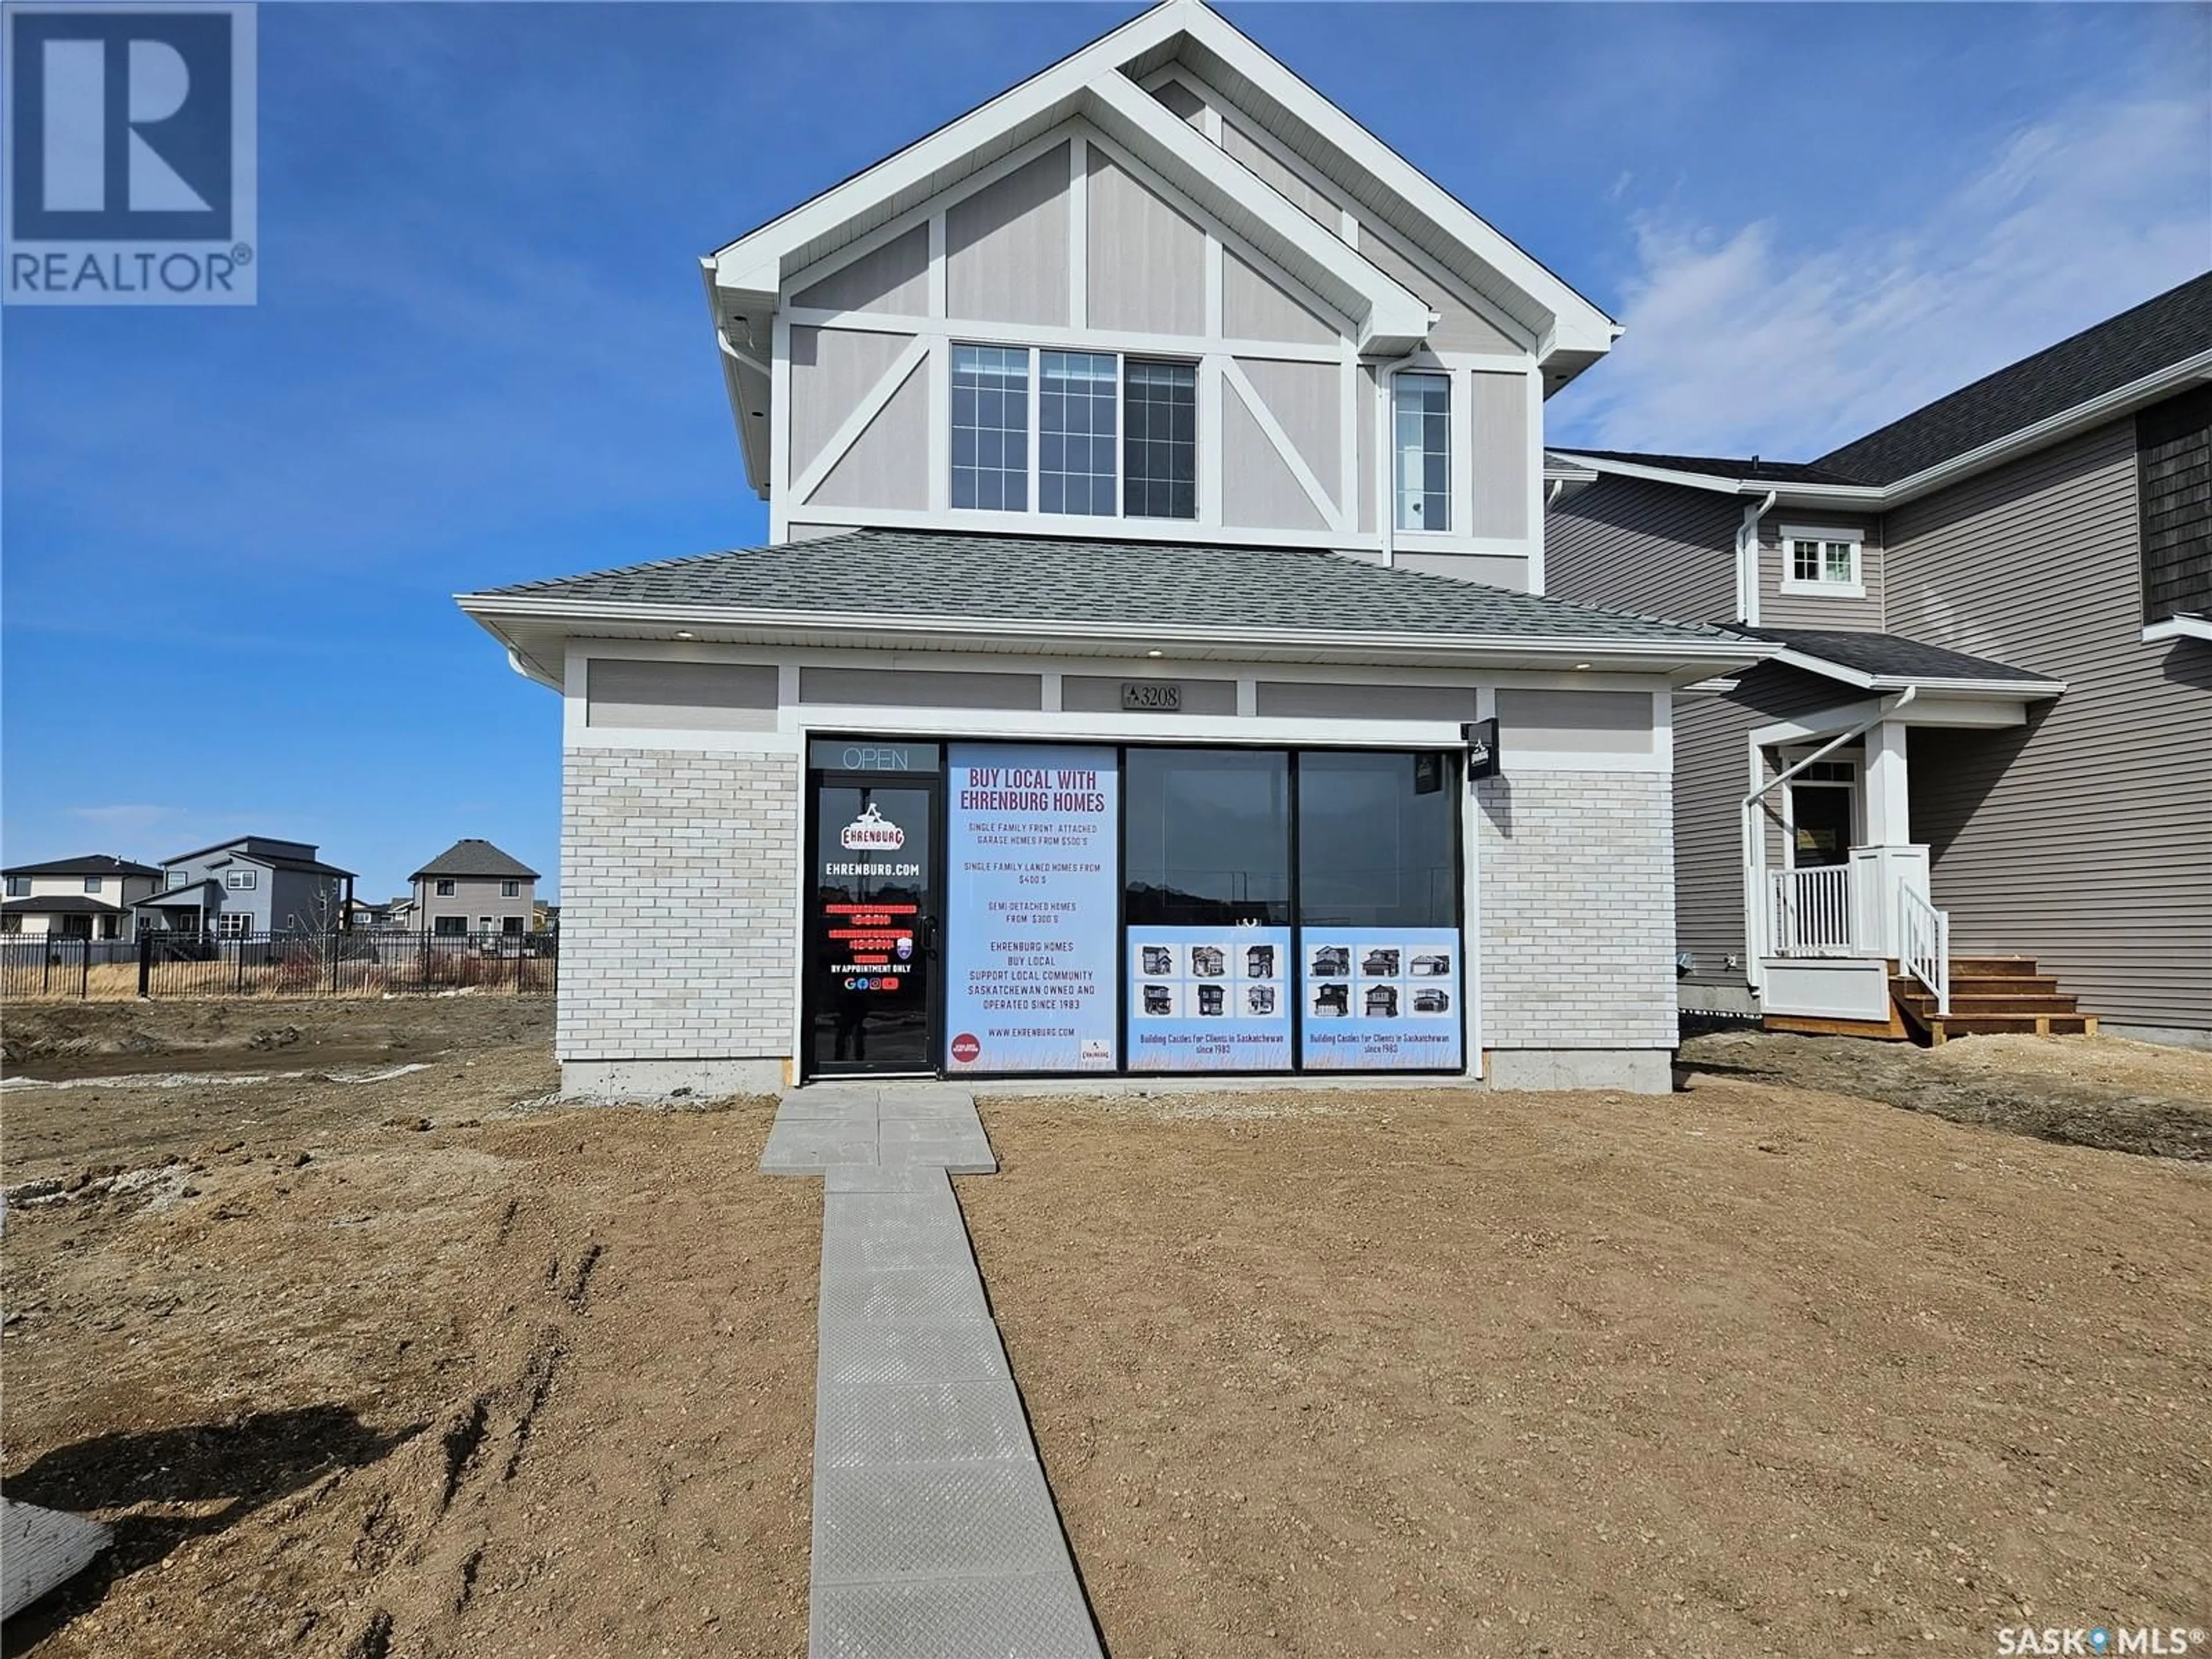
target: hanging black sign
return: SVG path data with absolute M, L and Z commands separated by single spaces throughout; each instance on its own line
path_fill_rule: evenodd
M 1462 728 L 1463 740 L 1466 745 L 1466 772 L 1470 783 L 1498 775 L 1501 769 L 1498 724 L 1495 717 L 1483 720 L 1463 723 Z

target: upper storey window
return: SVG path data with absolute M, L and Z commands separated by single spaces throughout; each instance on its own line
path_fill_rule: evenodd
M 1431 373 L 1400 373 L 1393 378 L 1393 423 L 1396 471 L 1396 527 L 1401 530 L 1448 531 L 1449 527 L 1450 394 L 1449 375 Z
M 1029 351 L 1020 349 L 959 345 L 953 347 L 951 373 L 951 506 L 1024 512 L 1028 508 Z
M 1196 368 L 1193 364 L 1093 353 L 957 344 L 952 348 L 950 502 L 954 508 L 1019 513 L 1031 511 L 1063 515 L 1193 520 L 1197 516 Z M 1028 440 L 1033 424 L 1037 435 L 1034 469 Z
M 1785 553 L 1784 590 L 1839 597 L 1863 597 L 1864 590 L 1862 572 L 1862 534 L 1856 531 L 1808 528 L 1785 528 L 1781 534 Z
M 1129 516 L 1193 520 L 1196 515 L 1196 371 L 1190 364 L 1130 359 L 1127 364 L 1125 402 L 1128 418 L 1126 457 L 1125 510 Z

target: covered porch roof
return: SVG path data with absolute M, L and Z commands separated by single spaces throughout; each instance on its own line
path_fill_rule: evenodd
M 1864 690 L 1887 692 L 1917 687 L 1922 691 L 2033 701 L 2057 697 L 2068 688 L 2063 681 L 1984 658 L 1884 633 L 1742 627 L 1736 630 L 1783 647 L 1773 660 Z

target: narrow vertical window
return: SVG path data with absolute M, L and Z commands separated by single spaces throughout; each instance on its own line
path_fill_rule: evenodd
M 1026 512 L 1028 506 L 1028 352 L 1022 349 L 957 345 L 952 349 L 951 504 L 956 507 Z
M 1449 529 L 1449 380 L 1444 374 L 1401 373 L 1393 379 L 1394 441 L 1397 471 L 1395 524 L 1399 529 L 1442 531 Z
M 1115 513 L 1116 402 L 1116 360 L 1112 355 L 1044 351 L 1040 355 L 1039 507 L 1043 513 L 1110 516 Z
M 1129 359 L 1125 365 L 1124 409 L 1124 510 L 1127 516 L 1190 520 L 1196 518 L 1196 370 L 1190 364 Z

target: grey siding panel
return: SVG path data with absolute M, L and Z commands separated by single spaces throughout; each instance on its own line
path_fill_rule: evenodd
M 1742 520 L 1743 506 L 1730 495 L 1650 481 L 1606 476 L 1547 512 L 1544 532 L 1547 589 L 1553 597 L 1630 609 L 1680 620 L 1729 622 L 1736 617 L 1735 539 Z
M 1310 344 L 1334 344 L 1341 338 L 1338 330 L 1301 300 L 1247 263 L 1231 248 L 1224 252 L 1223 325 L 1225 335 L 1233 339 L 1292 342 Z
M 1887 519 L 1890 632 L 2015 664 L 2069 682 L 2064 696 L 2035 708 L 2027 728 L 1990 732 L 1914 731 L 1910 756 L 1913 834 L 1931 848 L 1933 897 L 1951 914 L 1956 952 L 2033 955 L 2092 1012 L 2121 1022 L 2212 1030 L 2212 647 L 2199 641 L 2141 642 L 2138 513 L 2133 422 L 2123 419 L 1897 510 Z
M 1759 562 L 1760 625 L 1767 627 L 1881 631 L 1884 629 L 1883 580 L 1886 571 L 1880 519 L 1808 509 L 1777 509 L 1761 520 Z M 1861 566 L 1864 598 L 1854 599 L 1784 592 L 1781 584 L 1787 562 L 1779 532 L 1784 525 L 1791 527 L 1858 529 L 1863 536 Z
M 866 507 L 925 509 L 930 505 L 929 453 L 930 374 L 927 360 L 915 364 L 906 380 L 808 499 L 808 507 Z
M 1093 145 L 1088 149 L 1088 324 L 1092 328 L 1200 336 L 1205 329 L 1205 236 L 1200 228 L 1168 203 L 1153 194 Z
M 1042 708 L 1042 676 L 1033 673 L 820 667 L 800 668 L 799 699 L 809 703 L 1036 710 Z
M 1752 730 L 1788 717 L 1852 702 L 1857 694 L 1836 682 L 1789 668 L 1764 665 L 1746 672 L 1732 693 L 1680 693 L 1674 701 L 1673 732 L 1677 950 L 1692 953 L 1692 978 L 1705 982 L 1746 984 L 1741 802 L 1748 789 L 1747 744 Z M 1762 814 L 1768 842 L 1767 868 L 1780 867 L 1779 817 L 1771 809 Z M 1739 959 L 1734 969 L 1722 965 L 1731 954 Z
M 1525 375 L 1478 373 L 1470 375 L 1470 440 L 1473 448 L 1473 497 L 1469 514 L 1469 532 L 1480 538 L 1516 538 L 1528 534 L 1528 469 L 1534 464 L 1528 434 L 1528 378 Z
M 868 331 L 795 326 L 790 330 L 790 463 L 794 477 L 813 462 L 833 434 L 883 378 L 901 353 L 912 343 L 910 337 Z
M 1334 501 L 1341 495 L 1341 405 L 1342 371 L 1340 365 L 1240 358 L 1237 363 L 1305 464 Z
M 672 729 L 758 731 L 775 729 L 778 701 L 778 670 L 772 665 L 711 664 L 594 658 L 588 660 L 586 681 L 586 722 L 587 726 Z
M 1399 568 L 1524 592 L 1530 591 L 1528 561 L 1525 557 L 1510 555 L 1476 555 L 1407 552 L 1401 549 L 1394 553 L 1392 562 Z
M 1327 193 L 1313 188 L 1232 120 L 1224 118 L 1222 125 L 1221 148 L 1229 155 L 1303 212 L 1337 236 L 1344 234 L 1341 204 Z
M 1072 145 L 1064 143 L 945 210 L 947 305 L 954 319 L 1059 325 L 1069 323 L 1068 205 Z
M 1358 246 L 1363 256 L 1439 313 L 1439 321 L 1431 328 L 1428 338 L 1431 348 L 1441 352 L 1454 351 L 1523 353 L 1526 349 L 1480 313 L 1449 294 L 1363 222 Z
M 1079 675 L 1062 676 L 1062 708 L 1074 713 L 1121 713 L 1121 687 L 1129 677 Z M 1182 714 L 1232 716 L 1237 713 L 1237 683 L 1231 679 L 1178 678 L 1171 682 L 1181 688 Z M 1162 721 L 1172 721 L 1174 715 L 1160 715 Z
M 1649 754 L 1652 749 L 1653 704 L 1649 693 L 1500 688 L 1496 697 L 1501 748 L 1509 757 L 1516 748 L 1552 751 Z
M 928 226 L 925 222 L 843 266 L 793 296 L 793 304 L 803 307 L 920 316 L 928 313 Z
M 1475 693 L 1473 688 L 1261 681 L 1256 684 L 1255 714 L 1262 717 L 1329 719 L 1333 718 L 1467 721 L 1475 718 Z
M 1246 406 L 1242 394 L 1234 386 L 1224 385 L 1222 399 L 1223 517 L 1226 525 L 1240 528 L 1318 530 L 1327 528 L 1323 516 Z

